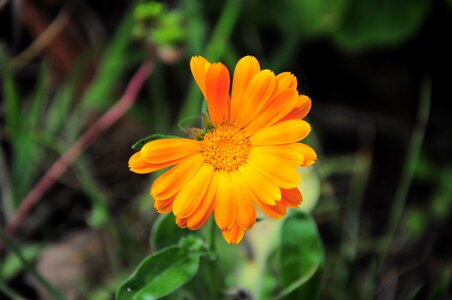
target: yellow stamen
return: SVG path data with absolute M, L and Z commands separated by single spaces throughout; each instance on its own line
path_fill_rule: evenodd
M 222 171 L 231 172 L 236 170 L 247 161 L 250 150 L 250 138 L 241 130 L 233 124 L 226 124 L 219 126 L 205 134 L 202 142 L 201 143 L 201 151 L 204 156 L 205 162 L 213 166 L 216 171 Z

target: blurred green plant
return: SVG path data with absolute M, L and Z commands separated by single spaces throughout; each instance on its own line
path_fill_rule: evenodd
M 80 96 L 82 75 L 86 69 L 87 57 L 81 58 L 68 78 L 56 90 L 51 83 L 51 72 L 47 63 L 43 62 L 34 87 L 24 90 L 15 82 L 13 71 L 10 67 L 10 61 L 3 48 L 0 48 L 0 66 L 2 89 L 2 94 L 6 104 L 4 114 L 6 122 L 0 133 L 1 142 L 10 146 L 9 155 L 1 149 L 1 161 L 8 161 L 10 167 L 1 171 L 8 180 L 8 185 L 1 185 L 2 205 L 8 215 L 12 215 L 39 176 L 48 165 L 52 157 L 57 157 L 63 154 L 79 135 L 96 109 L 110 107 L 117 96 L 117 81 L 135 64 L 145 56 L 145 51 L 130 51 L 131 34 L 133 19 L 131 14 L 126 14 L 125 18 L 118 26 L 118 30 L 104 51 L 102 58 L 94 78 Z M 83 191 L 91 202 L 91 210 L 86 223 L 95 228 L 105 228 L 113 238 L 114 248 L 109 250 L 109 260 L 113 271 L 118 271 L 118 263 L 122 254 L 120 249 L 126 249 L 131 246 L 136 248 L 137 240 L 128 230 L 119 230 L 120 220 L 113 221 L 108 208 L 107 197 L 104 190 L 99 186 L 87 154 L 83 154 L 75 163 L 72 170 Z M 2 279 L 9 280 L 18 272 L 24 269 L 37 274 L 38 282 L 45 285 L 45 279 L 25 262 L 32 257 L 30 251 L 39 246 L 17 247 L 17 251 L 11 248 L 9 242 L 6 247 L 14 253 L 24 253 L 24 259 L 17 261 L 18 255 L 9 257 L 1 265 Z M 125 250 L 129 254 L 125 260 L 136 262 L 132 254 L 137 252 Z M 125 61 L 123 57 L 130 58 Z M 122 243 L 125 239 L 128 243 Z
M 189 236 L 181 239 L 178 246 L 170 246 L 154 254 L 143 260 L 134 273 L 130 276 L 128 280 L 121 285 L 116 294 L 116 299 L 133 299 L 140 300 L 160 298 L 169 294 L 192 279 L 198 271 L 201 257 L 209 254 L 209 250 L 202 240 L 193 236 Z
M 272 65 L 280 67 L 284 66 L 293 55 L 298 47 L 307 40 L 321 37 L 329 39 L 340 47 L 347 51 L 356 52 L 377 48 L 389 47 L 405 42 L 419 31 L 430 11 L 432 1 L 428 0 L 375 1 L 369 0 L 330 0 L 326 1 L 306 0 L 299 1 L 293 0 L 280 2 L 267 0 L 264 4 L 251 3 L 249 9 L 257 11 L 258 21 L 261 26 L 272 25 L 280 31 L 280 40 L 274 51 Z
M 147 43 L 159 47 L 172 47 L 176 44 L 183 42 L 186 35 L 182 25 L 183 19 L 182 11 L 178 10 L 167 10 L 163 3 L 155 1 L 149 1 L 137 5 L 134 11 L 134 25 L 132 31 L 133 37 L 137 39 L 143 40 Z
M 249 23 L 257 28 L 255 32 L 269 27 L 276 28 L 280 40 L 267 57 L 275 69 L 284 67 L 291 60 L 301 44 L 308 40 L 321 37 L 329 39 L 347 51 L 361 51 L 400 44 L 412 37 L 418 31 L 429 12 L 431 3 L 427 0 L 384 2 L 346 0 L 314 1 L 249 1 L 231 0 L 207 5 L 201 0 L 186 0 L 175 9 L 168 9 L 164 4 L 155 1 L 141 2 L 124 19 L 103 55 L 94 79 L 79 100 L 74 99 L 81 70 L 76 71 L 73 76 L 56 91 L 54 97 L 50 93 L 49 69 L 44 64 L 29 100 L 23 101 L 23 92 L 15 85 L 12 72 L 8 69 L 5 56 L 0 60 L 6 111 L 6 126 L 2 140 L 9 143 L 14 154 L 11 165 L 14 206 L 18 205 L 37 175 L 46 165 L 45 156 L 50 153 L 60 154 L 74 141 L 94 111 L 108 107 L 115 101 L 117 84 L 132 65 L 142 60 L 147 52 L 130 48 L 132 40 L 137 39 L 158 47 L 182 46 L 189 55 L 202 53 L 211 60 L 235 61 L 238 51 L 232 41 L 241 37 L 235 29 L 237 22 Z M 139 299 L 143 297 L 170 299 L 213 299 L 220 296 L 230 300 L 246 290 L 260 299 L 298 299 L 302 297 L 339 299 L 362 298 L 375 291 L 374 287 L 362 283 L 371 277 L 358 280 L 359 257 L 379 250 L 376 239 L 369 239 L 360 229 L 361 207 L 373 158 L 366 151 L 324 158 L 318 174 L 305 175 L 318 187 L 312 197 L 312 207 L 306 212 L 293 211 L 279 226 L 271 224 L 266 220 L 257 224 L 265 229 L 265 239 L 258 242 L 251 239 L 236 247 L 227 246 L 219 236 L 213 236 L 218 262 L 205 247 L 212 238 L 209 231 L 190 232 L 177 227 L 171 214 L 159 216 L 153 225 L 151 235 L 151 248 L 154 254 L 146 258 L 131 276 L 117 291 L 118 299 Z M 108 226 L 116 238 L 115 249 L 110 249 L 118 261 L 122 251 L 128 267 L 136 265 L 143 255 L 130 227 L 120 219 L 112 217 L 107 207 L 107 198 L 95 179 L 88 157 L 84 156 L 74 166 L 73 170 L 84 191 L 91 201 L 92 209 L 88 224 L 94 227 Z M 426 228 L 425 222 L 443 221 L 450 217 L 451 199 L 451 170 L 442 172 L 427 162 L 425 170 L 420 170 L 423 165 L 418 165 L 418 176 L 424 171 L 435 183 L 435 193 L 428 205 L 427 211 L 402 205 L 405 228 L 413 235 L 421 235 Z M 130 113 L 158 130 L 174 128 L 165 89 L 172 85 L 166 82 L 166 71 L 183 78 L 176 69 L 159 63 L 149 86 L 151 100 L 145 103 L 146 109 L 140 106 Z M 341 239 L 341 249 L 329 249 L 326 257 L 311 211 L 316 216 L 328 216 L 334 221 L 333 235 Z M 193 84 L 180 106 L 178 119 L 190 123 L 202 106 L 200 93 Z M 337 196 L 327 180 L 334 176 L 351 176 L 350 192 Z M 126 276 L 124 270 L 115 273 L 114 279 L 99 287 L 99 299 L 106 299 Z M 431 292 L 431 298 L 445 293 L 451 277 L 450 271 L 441 271 L 436 290 Z M 10 276 L 25 266 L 17 264 L 17 256 L 12 255 L 0 269 Z M 253 37 L 246 32 L 241 35 L 251 46 L 246 50 L 255 51 L 259 48 L 259 37 Z M 34 252 L 25 247 L 21 250 L 29 261 L 33 257 Z M 321 289 L 323 272 L 331 288 Z M 414 300 L 422 288 L 415 287 L 410 295 Z M 118 269 L 123 268 L 120 262 L 113 262 Z M 183 273 L 173 276 L 176 267 Z M 98 299 L 93 293 L 86 298 Z M 221 7 L 218 18 L 215 9 Z M 150 276 L 162 272 L 162 277 Z M 257 21 L 250 17 L 256 15 Z

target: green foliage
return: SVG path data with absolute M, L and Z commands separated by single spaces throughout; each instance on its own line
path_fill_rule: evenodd
M 303 38 L 311 37 L 332 32 L 340 25 L 344 16 L 349 6 L 351 0 L 329 0 L 325 1 L 307 0 L 298 1 L 296 0 L 289 0 L 280 2 L 270 1 L 264 9 L 264 13 L 262 22 L 274 22 L 274 25 L 280 27 L 285 32 L 293 31 Z M 280 21 L 284 18 L 284 22 Z
M 171 11 L 162 2 L 150 1 L 138 5 L 131 13 L 127 13 L 114 38 L 110 41 L 101 63 L 85 94 L 75 99 L 80 83 L 82 70 L 78 70 L 51 96 L 49 84 L 49 70 L 44 66 L 29 99 L 21 99 L 23 93 L 15 85 L 12 71 L 1 61 L 1 70 L 6 112 L 5 116 L 6 136 L 14 154 L 11 166 L 16 205 L 29 189 L 38 172 L 42 170 L 45 154 L 52 152 L 60 154 L 76 139 L 93 109 L 108 108 L 117 97 L 117 92 L 122 89 L 118 84 L 130 65 L 145 56 L 145 51 L 130 48 L 133 37 L 157 47 L 173 46 L 185 42 L 186 61 L 191 54 L 201 54 L 211 60 L 234 61 L 240 52 L 233 43 L 237 36 L 244 36 L 244 40 L 250 39 L 249 31 L 234 30 L 239 22 L 250 23 L 254 21 L 243 17 L 247 5 L 256 3 L 233 0 L 207 5 L 200 0 L 187 0 Z M 211 269 L 212 255 L 199 237 L 201 233 L 177 228 L 173 214 L 160 215 L 152 227 L 151 244 L 154 254 L 143 261 L 132 275 L 117 291 L 117 299 L 181 299 L 213 299 L 221 291 L 229 291 L 238 287 L 251 289 L 245 279 L 261 274 L 257 299 L 315 299 L 318 294 L 325 267 L 324 250 L 313 219 L 309 214 L 294 210 L 282 223 L 280 244 L 265 252 L 266 260 L 257 262 L 256 258 L 266 246 L 275 243 L 280 235 L 261 234 L 257 244 L 248 237 L 238 246 L 227 245 L 216 230 L 216 245 L 221 271 Z M 346 50 L 357 51 L 394 45 L 407 40 L 418 30 L 429 11 L 430 3 L 426 0 L 384 2 L 349 0 L 301 0 L 273 1 L 268 5 L 260 5 L 261 23 L 246 24 L 259 35 L 266 26 L 275 27 L 281 37 L 276 50 L 267 57 L 272 69 L 277 69 L 291 61 L 304 40 L 321 37 L 330 39 Z M 438 172 L 439 167 L 423 166 L 419 168 L 422 179 L 434 178 L 436 192 L 429 203 L 426 211 L 415 208 L 404 211 L 405 228 L 414 236 L 424 233 L 429 223 L 447 220 L 452 207 L 451 188 L 451 172 Z M 310 170 L 303 175 L 304 212 L 312 212 L 323 192 L 331 201 L 314 212 L 333 213 L 338 223 L 345 224 L 344 242 L 360 251 L 362 244 L 359 223 L 352 223 L 355 228 L 354 239 L 346 238 L 350 231 L 350 219 L 360 220 L 360 210 L 355 201 L 335 202 L 334 191 L 324 192 L 331 186 L 321 186 L 321 178 Z M 92 202 L 92 211 L 86 222 L 93 227 L 108 226 L 112 221 L 106 204 L 108 199 L 96 182 L 91 162 L 83 158 L 74 164 L 73 172 L 80 186 Z M 172 127 L 168 96 L 173 96 L 173 91 L 166 93 L 168 87 L 166 70 L 177 71 L 158 62 L 151 81 L 151 111 L 142 110 L 148 119 L 155 120 L 154 129 Z M 349 154 L 345 159 L 331 160 L 323 166 L 323 179 L 333 174 L 360 177 L 370 166 L 363 164 L 363 170 L 350 170 L 357 156 Z M 353 256 L 337 254 L 332 282 L 342 289 L 353 276 Z M 198 115 L 201 95 L 194 82 L 185 100 L 180 103 L 179 118 L 193 123 L 193 115 Z M 2 278 L 10 278 L 20 270 L 29 267 L 14 256 L 8 257 L 0 267 Z M 129 243 L 135 227 L 117 222 L 128 239 L 118 238 L 129 257 L 138 244 Z M 170 135 L 153 134 L 135 143 L 131 149 L 140 150 L 147 142 L 163 138 L 178 138 Z M 28 261 L 39 255 L 39 250 L 25 247 L 20 250 Z M 215 287 L 212 278 L 219 274 L 225 286 Z M 438 284 L 440 292 L 450 279 L 450 273 Z M 338 220 L 338 210 L 346 209 L 343 220 Z M 357 181 L 358 188 L 365 189 L 365 182 Z M 419 292 L 418 288 L 410 296 L 413 300 Z M 207 112 L 207 104 L 203 101 L 202 112 Z M 220 6 L 219 16 L 211 13 Z M 345 297 L 351 294 L 345 291 L 338 291 Z M 103 298 L 108 297 L 108 292 L 104 291 Z M 321 296 L 334 293 L 327 291 Z M 173 86 L 179 86 L 176 79 Z
M 8 280 L 12 278 L 18 274 L 18 273 L 24 269 L 22 262 L 17 255 L 10 254 L 3 259 L 0 265 L 0 277 L 4 280 Z M 25 260 L 29 261 L 33 261 L 41 252 L 42 246 L 38 245 L 32 245 L 28 246 L 24 246 L 21 248 L 21 252 Z
M 323 246 L 318 233 L 316 225 L 311 215 L 299 210 L 294 210 L 283 220 L 280 232 L 281 242 L 270 251 L 264 263 L 262 275 L 260 279 L 260 287 L 258 293 L 258 299 L 314 299 L 318 296 L 323 275 L 323 269 L 325 262 L 325 256 Z
M 148 142 L 160 139 L 173 138 L 179 138 L 179 137 L 171 135 L 159 134 L 153 134 L 151 135 L 146 137 L 140 140 L 133 144 L 131 148 L 138 151 Z
M 182 229 L 177 226 L 175 222 L 175 216 L 171 213 L 159 215 L 157 219 L 154 223 L 152 227 L 151 237 L 150 241 L 151 247 L 154 251 L 158 251 L 171 246 L 177 244 L 180 239 L 192 233 L 187 229 Z
M 201 53 L 206 40 L 208 25 L 206 21 L 202 15 L 202 0 L 186 0 L 181 3 L 186 13 L 190 17 L 186 19 L 186 31 L 187 47 L 190 55 L 195 55 Z
M 197 273 L 200 263 L 200 258 L 208 253 L 202 240 L 193 236 L 182 239 L 178 246 L 166 248 L 144 259 L 132 275 L 119 288 L 116 294 L 116 300 L 134 299 L 138 300 L 155 299 L 165 296 L 176 290 L 191 280 Z
M 265 24 L 270 23 L 282 31 L 282 39 L 281 44 L 295 48 L 299 41 L 321 36 L 329 38 L 343 48 L 350 51 L 360 51 L 370 49 L 374 47 L 382 47 L 395 45 L 408 39 L 418 31 L 430 10 L 431 0 L 406 0 L 396 1 L 386 0 L 382 1 L 364 0 L 330 0 L 326 1 L 306 0 L 299 1 L 294 0 L 280 2 L 268 1 L 267 5 L 260 7 L 261 22 Z M 277 51 L 275 55 L 291 54 L 291 50 Z
M 19 100 L 20 95 L 14 81 L 12 72 L 7 63 L 2 63 L 3 67 L 2 69 L 4 97 L 6 98 L 6 129 L 7 135 L 11 143 L 12 150 L 15 155 L 11 165 L 11 169 L 13 200 L 14 206 L 18 206 L 34 179 L 39 169 L 36 166 L 42 158 L 42 149 L 33 141 L 34 135 L 33 130 L 37 127 L 40 114 L 42 112 L 45 95 L 44 91 L 47 87 L 49 78 L 47 68 L 43 67 L 40 73 L 39 79 L 35 87 L 31 102 L 31 108 L 25 107 L 21 107 Z
M 428 217 L 425 211 L 424 211 L 417 209 L 411 209 L 406 212 L 405 221 L 405 226 L 411 235 L 418 237 L 424 233 L 426 228 L 427 228 L 427 221 Z
M 1 231 L 0 232 L 0 242 L 4 243 L 7 249 L 11 251 L 17 258 L 23 268 L 27 270 L 33 277 L 50 296 L 52 299 L 59 300 L 63 300 L 66 298 L 62 294 L 60 290 L 53 286 L 53 284 L 48 281 L 39 273 L 31 262 L 27 258 L 24 254 L 22 250 L 14 242 Z M 6 290 L 7 294 L 10 291 Z
M 163 46 L 170 47 L 183 41 L 186 35 L 182 23 L 184 18 L 182 12 L 177 10 L 168 11 L 161 2 L 150 1 L 138 4 L 134 11 L 134 17 L 135 23 L 132 30 L 133 36 L 137 39 L 141 39 L 150 44 L 156 46 Z
M 113 38 L 102 55 L 102 59 L 100 64 L 97 68 L 96 73 L 87 90 L 84 94 L 81 100 L 82 108 L 85 109 L 108 106 L 117 98 L 113 93 L 116 90 L 117 84 L 122 75 L 130 65 L 134 62 L 136 57 L 142 58 L 143 52 L 139 51 L 130 51 L 129 46 L 132 40 L 131 37 L 131 33 L 134 23 L 130 13 L 126 13 Z M 128 57 L 128 59 L 123 58 Z
M 280 295 L 281 298 L 290 299 L 315 299 L 318 295 L 322 278 L 324 261 L 325 260 L 323 246 L 319 236 L 315 222 L 311 216 L 300 211 L 294 211 L 283 221 L 281 232 L 281 248 L 280 252 L 281 274 L 281 278 L 283 290 Z
M 338 44 L 346 49 L 354 51 L 367 49 L 378 46 L 387 46 L 397 44 L 406 40 L 418 31 L 429 11 L 431 1 L 427 0 L 404 0 L 396 1 L 386 0 L 382 1 L 364 0 L 352 0 L 348 11 L 345 16 L 343 23 L 333 35 L 333 38 Z

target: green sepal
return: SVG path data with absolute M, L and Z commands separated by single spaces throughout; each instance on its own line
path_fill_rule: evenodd
M 131 148 L 138 151 L 148 142 L 160 139 L 169 138 L 179 138 L 181 137 L 170 135 L 158 134 L 154 134 L 141 139 L 133 144 Z

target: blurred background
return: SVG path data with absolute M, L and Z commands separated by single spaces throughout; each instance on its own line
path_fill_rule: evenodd
M 69 299 L 112 299 L 115 289 L 150 251 L 149 240 L 151 226 L 156 217 L 148 191 L 153 177 L 130 173 L 127 164 L 133 142 L 153 133 L 185 135 L 182 129 L 198 124 L 202 98 L 191 76 L 189 62 L 191 55 L 202 55 L 212 61 L 222 61 L 232 70 L 238 59 L 246 54 L 256 56 L 263 67 L 279 72 L 289 71 L 297 75 L 300 92 L 311 96 L 313 107 L 308 119 L 314 129 L 307 142 L 318 151 L 318 163 L 303 173 L 302 193 L 305 197 L 305 209 L 313 212 L 325 248 L 326 262 L 320 299 L 451 299 L 452 291 L 452 143 L 450 115 L 444 94 L 447 68 L 452 47 L 447 44 L 452 28 L 452 1 L 406 0 L 316 0 L 128 1 L 0 0 L 0 190 L 0 223 L 4 231 L 0 253 L 0 299 L 53 299 L 59 292 Z M 38 199 L 13 230 L 7 228 L 27 195 L 55 162 L 117 102 L 144 61 L 150 71 L 131 109 L 120 111 L 119 120 L 106 130 L 95 132 L 92 142 L 69 167 Z M 264 233 L 260 238 L 264 244 L 268 238 Z M 247 251 L 235 246 L 232 251 Z M 244 255 L 251 261 L 254 255 Z

